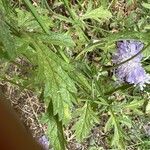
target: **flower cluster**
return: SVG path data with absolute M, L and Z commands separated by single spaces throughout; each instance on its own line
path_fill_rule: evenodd
M 141 64 L 142 54 L 140 54 L 138 55 L 132 59 L 121 65 L 119 65 L 115 71 L 115 74 L 117 78 L 118 78 L 120 82 L 128 82 L 129 84 L 133 84 L 136 86 L 138 85 L 142 91 L 146 83 L 150 83 L 150 75 L 146 73 L 144 69 Z M 117 51 L 113 56 L 112 60 L 115 65 L 119 64 L 125 61 L 135 55 L 142 50 L 144 44 L 139 41 L 131 40 L 123 40 L 117 42 Z

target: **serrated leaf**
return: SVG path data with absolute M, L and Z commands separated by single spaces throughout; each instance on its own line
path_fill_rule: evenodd
M 50 34 L 35 34 L 34 37 L 37 38 L 42 41 L 46 43 L 48 43 L 56 45 L 68 47 L 75 46 L 75 44 L 70 36 L 66 34 L 60 33 L 50 32 Z
M 100 19 L 107 20 L 111 18 L 112 16 L 111 12 L 109 10 L 102 8 L 104 7 L 101 7 L 97 8 L 93 10 L 91 10 L 91 11 L 84 14 L 81 19 L 85 20 L 83 19 L 90 19 L 88 18 L 98 20 Z
M 48 125 L 47 130 L 48 137 L 50 138 L 51 143 L 53 146 L 54 150 L 65 150 L 65 146 L 66 142 L 64 138 L 63 132 L 62 121 L 59 121 L 58 116 L 59 115 L 54 116 L 53 113 L 53 107 L 51 101 L 49 105 L 47 112 L 48 111 L 46 118 L 45 116 L 46 120 L 48 115 L 47 125 Z
M 54 147 L 55 150 L 63 150 L 61 148 L 61 144 L 58 138 L 57 132 L 58 132 L 57 126 L 56 122 L 51 119 L 50 120 L 47 124 L 48 124 L 48 128 L 47 126 L 48 130 L 47 128 L 48 132 L 48 137 L 52 137 L 50 138 L 51 140 L 51 142 Z
M 119 149 L 124 150 L 125 148 L 125 144 L 124 141 L 125 143 L 124 139 L 127 138 L 127 137 L 123 131 L 120 125 L 120 121 L 118 116 L 116 115 L 115 114 L 110 108 L 110 112 L 112 119 L 112 123 L 114 130 L 114 134 L 112 140 L 111 145 L 117 146 Z
M 44 82 L 45 86 L 44 94 L 45 100 L 46 105 L 47 104 L 48 107 L 49 103 L 49 98 L 51 98 L 52 99 L 53 109 L 54 107 L 53 111 L 54 115 L 58 114 L 60 120 L 64 121 L 62 122 L 64 123 L 68 122 L 69 119 L 70 121 L 71 115 L 70 108 L 74 99 L 74 98 L 72 95 L 72 93 L 76 93 L 77 90 L 76 89 L 74 82 L 70 77 L 66 70 L 67 70 L 65 66 L 66 71 L 65 69 L 64 71 L 63 65 L 65 62 L 59 58 L 56 54 L 48 49 L 45 45 L 41 44 L 40 45 L 35 45 L 36 48 L 38 53 L 38 64 L 39 68 L 38 69 L 37 80 L 41 80 Z M 55 58 L 56 56 L 57 60 Z M 67 64 L 68 66 L 70 65 L 68 64 Z
M 91 104 L 85 103 L 85 105 L 81 108 L 80 113 L 81 111 L 79 119 L 76 123 L 73 128 L 75 131 L 76 138 L 80 141 L 81 141 L 88 136 L 89 133 L 91 129 L 94 125 L 94 123 L 98 123 L 99 121 L 99 120 L 95 113 L 92 109 L 90 105 Z
M 91 91 L 91 87 L 88 81 L 84 75 L 82 73 L 75 70 L 73 73 L 73 75 L 72 75 L 78 83 L 76 84 L 79 84 L 81 86 L 82 84 L 83 88 L 85 88 L 88 92 L 88 90 Z

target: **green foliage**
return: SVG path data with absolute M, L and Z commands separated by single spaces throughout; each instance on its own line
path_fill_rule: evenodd
M 66 142 L 64 138 L 62 126 L 62 122 L 60 121 L 59 120 L 57 114 L 55 117 L 53 114 L 53 107 L 54 106 L 50 105 L 49 104 L 48 113 L 43 115 L 41 119 L 42 123 L 43 123 L 47 124 L 48 128 L 47 131 L 48 129 L 48 136 L 49 136 L 52 143 L 52 145 L 54 145 L 55 150 L 65 150 L 65 144 Z
M 106 9 L 102 8 L 104 7 L 100 7 L 93 10 L 89 11 L 87 11 L 82 17 L 83 21 L 85 19 L 90 19 L 88 18 L 93 19 L 94 19 L 98 21 L 101 21 L 98 19 L 101 19 L 106 20 L 111 18 L 112 16 L 111 12 Z
M 77 110 L 78 115 L 80 116 L 78 121 L 76 123 L 74 127 L 75 131 L 76 138 L 80 141 L 81 141 L 85 138 L 86 138 L 90 131 L 94 125 L 94 123 L 99 123 L 98 117 L 97 116 L 93 110 L 92 109 L 89 103 L 87 101 L 83 107 Z
M 28 12 L 28 11 L 17 8 L 15 10 L 17 17 L 15 21 L 16 21 L 19 28 L 23 30 L 26 30 L 30 32 L 36 31 L 40 31 L 41 29 L 40 25 L 39 24 L 34 18 L 31 12 Z M 38 8 L 37 11 L 40 14 L 38 15 L 42 15 L 42 21 L 46 27 L 47 28 L 52 27 L 53 25 L 52 20 L 48 17 L 48 13 L 47 10 L 41 9 L 43 8 Z
M 61 34 L 57 33 L 52 33 L 50 34 L 36 34 L 33 36 L 39 39 L 37 40 L 40 40 L 44 42 L 45 43 L 47 43 L 62 46 L 68 46 L 66 47 L 74 46 L 75 45 L 73 41 L 70 36 L 62 33 Z
M 52 100 L 54 113 L 55 116 L 58 112 L 59 118 L 59 119 L 64 121 L 70 118 L 70 113 L 69 111 L 72 104 L 73 99 L 72 93 L 76 93 L 76 88 L 73 81 L 72 80 L 64 69 L 69 69 L 69 65 L 64 62 L 54 53 L 47 48 L 46 46 L 42 45 L 40 45 L 40 47 L 36 44 L 34 44 L 35 47 L 37 51 L 38 57 L 38 64 L 39 68 L 37 74 L 37 80 L 41 80 L 44 81 L 45 88 L 44 92 L 44 96 L 46 100 L 49 96 Z M 66 71 L 70 71 L 72 70 L 68 70 Z M 49 104 L 48 102 L 45 103 Z
M 23 0 L 24 2 L 30 10 L 33 15 L 41 27 L 45 33 L 49 33 L 47 26 L 46 27 L 44 23 L 43 25 L 43 21 L 41 17 L 40 18 L 35 8 L 29 0 Z
M 2 19 L 1 17 L 0 23 L 0 43 L 1 47 L 0 51 L 1 51 L 0 55 L 3 55 L 0 57 L 4 57 L 6 59 L 10 58 L 9 59 L 16 57 L 14 56 L 16 56 L 15 51 L 15 46 L 13 37 L 10 32 L 9 26 L 8 26 Z M 0 16 L 2 17 L 4 16 Z
M 145 8 L 150 9 L 150 4 L 148 3 L 142 3 L 142 6 Z
M 65 150 L 67 146 L 67 140 L 64 131 L 67 126 L 71 124 L 71 131 L 78 142 L 85 142 L 87 137 L 90 139 L 91 131 L 96 125 L 100 125 L 99 129 L 104 135 L 106 140 L 103 141 L 106 146 L 93 145 L 89 145 L 89 149 L 119 149 L 149 149 L 149 145 L 148 138 L 143 137 L 143 131 L 135 126 L 141 127 L 146 121 L 146 115 L 150 113 L 149 90 L 149 84 L 144 91 L 140 91 L 133 86 L 128 84 L 118 85 L 113 74 L 113 65 L 111 60 L 112 54 L 116 49 L 115 43 L 119 40 L 124 39 L 136 39 L 141 41 L 145 44 L 143 65 L 149 73 L 150 71 L 150 58 L 149 43 L 150 39 L 149 24 L 149 2 L 137 3 L 139 1 L 131 0 L 124 4 L 126 9 L 119 8 L 118 1 L 115 0 L 110 2 L 105 0 L 97 1 L 80 1 L 58 0 L 49 2 L 45 0 L 36 3 L 35 7 L 30 0 L 23 0 L 18 2 L 0 1 L 0 52 L 1 72 L 0 77 L 1 81 L 10 83 L 20 87 L 21 90 L 26 89 L 31 90 L 41 98 L 46 108 L 46 112 L 41 119 L 42 123 L 47 124 L 47 134 L 50 139 L 50 142 L 55 150 Z M 13 64 L 17 67 L 16 68 L 25 70 L 28 73 L 19 75 L 10 73 L 9 66 Z M 18 63 L 18 58 L 27 61 L 29 68 L 23 65 Z

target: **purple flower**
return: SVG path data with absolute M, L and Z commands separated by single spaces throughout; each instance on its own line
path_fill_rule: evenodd
M 140 54 L 131 60 L 121 65 L 119 65 L 115 71 L 115 74 L 119 81 L 122 82 L 127 82 L 130 84 L 134 84 L 135 86 L 139 86 L 141 90 L 143 90 L 143 86 L 144 88 L 146 83 L 150 83 L 150 75 L 146 73 L 144 69 L 141 64 L 142 54 Z M 113 55 L 112 62 L 115 64 L 119 64 L 130 58 L 135 55 L 142 50 L 143 46 L 143 45 L 141 42 L 133 40 L 123 40 L 117 42 L 117 52 Z
M 49 150 L 49 142 L 46 136 L 44 134 L 43 136 L 39 138 L 38 142 L 43 146 L 44 149 L 45 147 L 45 150 Z

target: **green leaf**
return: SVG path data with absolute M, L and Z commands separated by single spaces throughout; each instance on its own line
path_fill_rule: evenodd
M 125 138 L 127 138 L 127 137 L 123 131 L 120 124 L 121 123 L 118 116 L 112 111 L 112 110 L 111 108 L 109 112 L 110 114 L 112 119 L 112 123 L 114 130 L 114 134 L 112 140 L 111 145 L 116 146 L 120 149 L 123 150 L 125 149 Z
M 143 105 L 144 101 L 145 100 L 133 100 L 133 101 L 125 105 L 124 108 L 134 109 L 138 108 Z
M 10 5 L 11 7 L 10 2 L 9 0 L 2 0 L 2 3 L 7 15 L 10 13 L 11 8 Z
M 145 68 L 149 73 L 150 71 L 150 65 L 146 65 L 148 66 L 145 66 Z
M 76 70 L 75 70 L 72 75 L 77 82 L 77 85 L 78 83 L 80 87 L 82 85 L 85 90 L 86 88 L 86 91 L 91 91 L 91 87 L 87 79 L 80 71 Z
M 45 43 L 48 43 L 56 45 L 69 47 L 74 46 L 75 46 L 75 44 L 70 36 L 66 34 L 60 33 L 50 32 L 50 34 L 34 34 L 34 37 L 39 39 Z
M 144 8 L 150 9 L 150 4 L 148 3 L 143 2 L 142 5 Z
M 7 55 L 7 56 L 12 59 L 13 58 L 15 58 L 16 54 L 14 41 L 13 36 L 12 36 L 8 26 L 4 21 L 0 19 L 0 44 L 1 44 L 3 48 L 4 49 L 0 52 L 4 54 L 5 52 L 5 57 Z M 7 53 L 6 55 L 6 51 Z
M 46 46 L 42 44 L 38 45 L 39 44 L 34 43 L 35 48 L 36 47 L 38 58 L 38 66 L 37 79 L 35 80 L 40 81 L 42 80 L 43 84 L 44 82 L 45 88 L 44 92 L 45 102 L 47 105 L 49 105 L 49 98 L 51 98 L 52 99 L 53 109 L 54 107 L 53 111 L 54 115 L 58 114 L 59 118 L 59 119 L 63 121 L 63 123 L 67 123 L 70 119 L 71 118 L 71 114 L 70 109 L 74 100 L 73 93 L 75 94 L 77 91 L 73 80 L 70 78 L 69 73 L 72 70 L 66 70 L 69 69 L 69 64 L 67 64 L 62 60 L 53 52 L 49 50 Z
M 80 18 L 84 20 L 85 19 L 94 19 L 99 21 L 99 19 L 106 20 L 110 19 L 112 16 L 111 12 L 109 10 L 102 8 L 104 7 L 101 7 L 97 8 L 93 10 L 89 11 L 91 12 L 87 12 Z
M 122 124 L 128 126 L 130 129 L 132 126 L 132 122 L 130 118 L 128 117 L 130 116 L 124 115 L 119 118 L 119 119 Z
M 104 131 L 106 132 L 109 131 L 112 127 L 112 123 L 113 119 L 111 115 L 105 125 Z
M 149 114 L 150 114 L 150 100 L 149 100 L 147 105 L 146 106 L 146 113 Z
M 76 123 L 73 128 L 75 131 L 76 138 L 80 141 L 81 141 L 88 136 L 89 133 L 91 129 L 94 125 L 94 123 L 99 123 L 99 120 L 95 113 L 92 109 L 90 105 L 89 103 L 88 105 L 88 101 L 82 108 L 78 110 L 80 113 L 80 115 L 79 119 Z
M 13 19 L 17 22 L 18 28 L 19 26 L 22 30 L 26 30 L 30 32 L 37 31 L 39 32 L 41 29 L 40 25 L 39 24 L 32 14 L 33 13 L 26 11 L 28 10 L 24 10 L 17 8 L 15 10 L 17 14 L 17 15 L 18 16 Z M 47 28 L 51 27 L 53 24 L 51 20 L 48 16 L 47 12 L 45 10 L 37 9 L 36 7 L 37 12 L 38 11 L 37 13 L 41 16 L 42 22 L 46 27 Z
M 54 119 L 50 118 L 51 119 L 47 122 L 48 128 L 47 126 L 48 133 L 48 137 L 50 137 L 51 141 L 52 144 L 55 150 L 63 150 L 61 148 L 61 144 L 58 137 L 58 132 L 59 132 L 57 128 L 57 125 Z
M 48 29 L 46 25 L 45 27 L 45 23 L 44 25 L 43 21 L 41 17 L 39 17 L 39 15 L 36 10 L 35 8 L 29 0 L 23 0 L 24 2 L 30 10 L 32 14 L 35 18 L 43 30 L 44 32 L 48 34 L 49 33 L 49 29 Z
M 49 137 L 51 138 L 52 144 L 53 145 L 55 150 L 65 150 L 65 146 L 66 142 L 64 138 L 62 123 L 62 121 L 59 121 L 58 116 L 59 115 L 53 116 L 53 107 L 50 103 L 49 108 L 48 110 L 49 114 L 48 129 L 47 129 Z
M 64 21 L 68 23 L 72 23 L 72 19 L 70 18 L 65 17 L 67 16 L 63 16 L 59 14 L 55 14 L 54 17 L 55 18 L 61 20 L 59 21 Z
M 144 57 L 144 60 L 148 59 L 150 56 L 150 48 L 148 47 L 149 48 L 145 49 L 146 50 L 142 53 Z
M 109 4 L 109 0 L 101 0 L 100 3 L 101 1 L 101 5 L 105 8 L 107 8 Z
M 145 25 L 144 29 L 149 30 L 150 30 L 150 25 L 148 24 L 146 25 Z
M 66 140 L 65 142 L 63 131 L 62 123 L 60 120 L 59 122 L 58 115 L 54 116 L 53 113 L 53 107 L 51 102 L 50 104 L 47 111 L 49 111 L 43 115 L 41 119 L 41 122 L 45 124 L 46 122 L 47 126 L 47 134 L 50 139 L 50 141 L 54 149 L 55 150 L 65 150 Z

